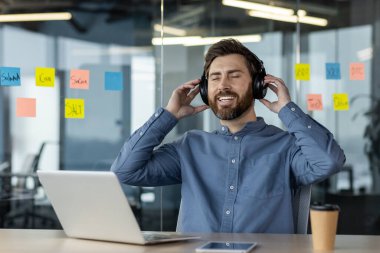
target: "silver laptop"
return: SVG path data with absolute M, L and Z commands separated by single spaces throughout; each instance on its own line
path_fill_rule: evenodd
M 78 171 L 37 171 L 41 183 L 50 201 L 67 236 L 77 238 L 101 240 L 138 244 L 149 244 L 182 240 L 195 239 L 200 237 L 176 233 L 152 232 L 142 232 L 132 211 L 127 199 L 117 178 L 113 172 Z

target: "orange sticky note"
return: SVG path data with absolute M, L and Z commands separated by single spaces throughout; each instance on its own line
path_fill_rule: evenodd
M 88 70 L 71 70 L 70 75 L 70 88 L 75 89 L 89 89 L 89 81 L 90 71 Z
M 72 118 L 83 119 L 85 116 L 85 106 L 84 99 L 67 99 L 66 97 L 65 102 L 65 118 Z
M 364 80 L 365 78 L 365 70 L 364 63 L 351 63 L 350 66 L 350 80 Z
M 35 75 L 36 81 L 36 86 L 49 87 L 54 87 L 55 77 L 55 69 L 53 68 L 44 68 L 38 67 L 37 66 Z
M 309 111 L 313 111 L 317 110 L 319 111 L 323 109 L 322 99 L 322 95 L 320 94 L 308 94 L 307 97 L 307 103 L 308 109 Z
M 36 99 L 32 98 L 16 98 L 16 117 L 36 117 Z
M 295 64 L 295 76 L 296 80 L 303 80 L 307 81 L 310 80 L 310 64 L 307 64 L 301 63 L 299 64 Z
M 334 110 L 349 110 L 349 103 L 348 94 L 346 93 L 343 93 L 339 94 L 333 94 L 334 108 Z

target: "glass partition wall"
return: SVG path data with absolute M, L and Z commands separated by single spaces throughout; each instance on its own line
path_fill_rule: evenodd
M 379 71 L 375 66 L 378 61 L 380 6 L 378 1 L 323 1 L 305 0 L 269 1 L 265 0 L 239 1 L 232 0 L 186 1 L 161 0 L 118 3 L 91 1 L 86 4 L 62 6 L 74 15 L 72 21 L 37 22 L 33 25 L 22 23 L 5 23 L 0 26 L 0 67 L 20 67 L 21 85 L 9 86 L 0 83 L 0 120 L 0 153 L 2 173 L 15 174 L 1 177 L 2 194 L 0 218 L 1 227 L 56 228 L 60 226 L 40 187 L 31 176 L 23 183 L 23 190 L 33 190 L 33 197 L 26 200 L 9 199 L 10 194 L 21 185 L 17 172 L 33 174 L 35 169 L 54 170 L 108 170 L 124 142 L 136 130 L 160 107 L 165 107 L 174 89 L 184 82 L 200 77 L 203 71 L 204 55 L 211 44 L 223 38 L 233 37 L 241 41 L 263 61 L 267 73 L 283 78 L 289 89 L 292 98 L 302 109 L 332 132 L 345 152 L 347 160 L 344 170 L 331 178 L 313 186 L 312 201 L 334 202 L 342 206 L 342 213 L 338 232 L 348 234 L 379 234 L 379 194 L 380 176 L 378 143 L 379 133 Z M 143 230 L 175 230 L 181 197 L 181 186 L 141 187 L 122 185 Z M 190 129 L 215 130 L 220 123 L 209 109 L 192 117 L 181 120 L 163 142 L 173 141 Z M 55 68 L 54 87 L 36 86 L 37 68 Z M 255 107 L 258 116 L 264 117 L 266 122 L 285 129 L 278 117 L 256 100 Z M 34 116 L 22 116 L 20 98 L 33 98 L 36 103 Z M 85 115 L 77 115 L 78 101 L 66 99 L 79 99 L 84 102 Z M 353 217 L 363 210 L 367 221 L 355 224 Z M 73 76 L 81 74 L 75 70 L 85 70 L 88 76 L 73 81 Z M 304 64 L 308 64 L 310 72 L 304 76 Z M 192 104 L 199 105 L 203 103 L 198 96 Z M 267 99 L 272 100 L 276 97 L 269 91 Z M 19 10 L 14 6 L 8 5 L 10 12 Z M 54 8 L 44 1 L 47 9 Z

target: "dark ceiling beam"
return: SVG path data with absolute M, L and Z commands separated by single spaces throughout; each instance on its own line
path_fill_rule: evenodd
M 4 3 L 4 1 L 0 2 L 0 9 L 4 9 L 11 10 L 15 9 L 19 10 L 32 9 L 38 9 L 59 8 L 67 8 L 72 7 L 76 4 L 70 1 L 58 1 L 48 2 L 42 1 L 38 2 L 28 1 L 23 2 L 25 1 L 20 2 L 16 1 L 12 1 L 8 3 Z

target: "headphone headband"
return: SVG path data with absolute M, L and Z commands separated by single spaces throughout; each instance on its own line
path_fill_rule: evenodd
M 257 74 L 258 73 L 263 69 L 264 69 L 264 65 L 262 60 L 260 58 L 259 59 L 257 55 L 252 52 L 250 52 L 253 57 L 256 60 L 254 61 L 260 65 L 258 67 L 260 68 L 257 68 L 257 64 L 254 63 L 253 65 L 256 67 Z

